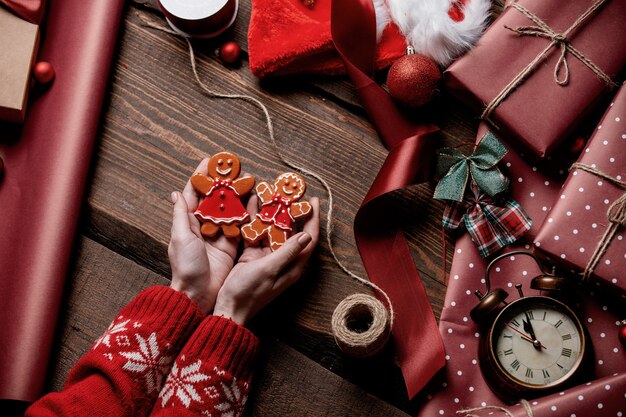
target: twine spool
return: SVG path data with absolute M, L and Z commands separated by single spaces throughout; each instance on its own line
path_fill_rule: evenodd
M 172 29 L 182 36 L 205 39 L 214 37 L 220 34 L 230 27 L 236 19 L 238 7 L 238 0 L 159 0 L 159 6 L 165 15 L 168 23 Z
M 353 294 L 341 301 L 334 311 L 331 322 L 331 326 L 336 343 L 344 353 L 356 357 L 368 357 L 380 352 L 384 347 L 390 335 L 390 323 L 388 311 L 382 303 L 371 295 L 363 294 Z

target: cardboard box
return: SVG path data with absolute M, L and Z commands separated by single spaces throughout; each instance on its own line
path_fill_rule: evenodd
M 39 41 L 39 26 L 28 22 L 16 16 L 4 8 L 0 6 L 0 120 L 19 123 L 24 121 L 32 67 L 36 57 Z

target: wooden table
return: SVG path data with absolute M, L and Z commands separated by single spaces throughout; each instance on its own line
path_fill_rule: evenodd
M 106 110 L 103 116 L 93 170 L 69 280 L 49 388 L 59 390 L 72 365 L 88 350 L 92 342 L 103 332 L 119 310 L 143 288 L 156 284 L 168 285 L 170 273 L 166 252 L 171 220 L 170 192 L 182 188 L 203 156 L 230 149 L 239 155 L 247 172 L 268 180 L 287 170 L 270 144 L 263 114 L 254 105 L 238 100 L 211 99 L 201 93 L 192 75 L 186 43 L 179 38 L 143 26 L 142 18 L 165 24 L 153 0 L 136 0 L 128 5 L 120 33 L 119 52 L 115 60 Z M 334 343 L 329 321 L 336 305 L 350 293 L 370 291 L 342 272 L 332 259 L 322 230 L 321 242 L 302 280 L 263 313 L 252 327 L 262 340 L 263 351 L 248 409 L 249 415 L 274 416 L 327 416 L 350 415 L 389 416 L 415 414 L 419 401 L 408 402 L 401 374 L 394 362 L 391 346 L 374 358 L 358 360 L 345 356 Z M 387 153 L 364 113 L 348 78 L 303 76 L 261 81 L 251 74 L 245 59 L 241 68 L 227 68 L 215 58 L 213 50 L 225 40 L 236 39 L 246 51 L 251 0 L 243 0 L 235 26 L 218 40 L 196 44 L 199 74 L 207 85 L 222 92 L 252 95 L 267 105 L 274 123 L 278 142 L 288 160 L 323 175 L 335 192 L 334 248 L 348 268 L 363 276 L 364 270 L 355 245 L 352 228 L 354 216 Z M 443 204 L 432 199 L 433 184 L 424 184 L 394 194 L 399 216 L 437 318 L 441 312 L 445 290 L 440 220 Z M 444 95 L 430 116 L 442 129 L 442 144 L 453 145 L 473 140 L 477 122 L 462 107 Z M 321 197 L 323 217 L 327 211 L 327 194 L 317 181 L 310 179 L 308 195 Z

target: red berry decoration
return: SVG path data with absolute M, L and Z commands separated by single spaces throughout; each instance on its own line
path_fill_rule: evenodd
M 618 338 L 622 345 L 626 348 L 626 320 L 622 320 L 621 325 L 619 328 L 618 333 Z
M 55 72 L 53 66 L 48 62 L 42 61 L 35 64 L 33 71 L 33 76 L 37 82 L 42 84 L 46 84 L 52 81 L 55 76 Z
M 240 59 L 241 55 L 241 48 L 236 41 L 230 41 L 223 44 L 218 50 L 218 56 L 221 61 L 226 64 L 230 65 L 234 65 L 238 63 Z
M 390 69 L 387 78 L 387 85 L 390 95 L 398 102 L 405 107 L 414 108 L 422 107 L 429 103 L 433 97 L 441 79 L 441 72 L 437 64 L 429 57 L 419 54 L 415 54 L 412 48 L 408 47 L 406 55 L 396 60 Z

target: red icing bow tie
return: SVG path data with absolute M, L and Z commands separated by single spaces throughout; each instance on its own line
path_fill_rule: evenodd
M 232 181 L 233 180 L 228 179 L 222 180 L 224 179 L 217 179 L 216 181 L 216 185 L 219 186 L 227 186 L 231 185 Z
M 285 206 L 289 207 L 291 203 L 291 201 L 283 198 L 278 194 L 275 194 L 272 199 L 274 203 L 279 203 Z
M 18 16 L 31 23 L 35 24 L 39 24 L 42 22 L 45 9 L 45 0 L 0 0 L 0 4 L 3 4 L 10 10 Z

